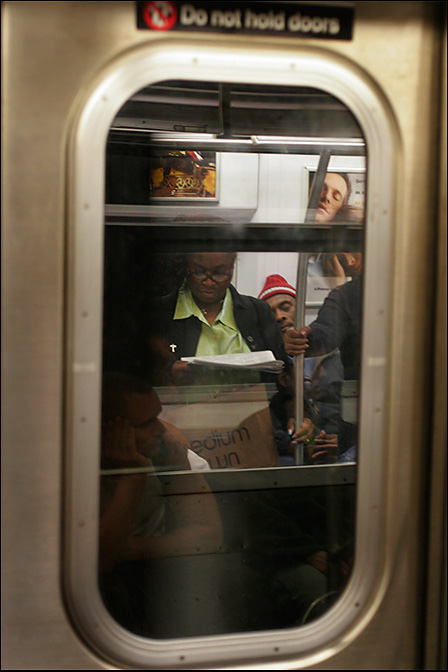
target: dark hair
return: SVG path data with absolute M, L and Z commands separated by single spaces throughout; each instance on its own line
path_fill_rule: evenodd
M 336 214 L 334 221 L 340 221 L 358 223 L 362 222 L 364 219 L 364 209 L 358 206 L 346 205 L 342 206 L 340 210 Z
M 106 372 L 103 374 L 102 387 L 102 422 L 107 422 L 112 421 L 123 413 L 124 407 L 124 397 L 128 394 L 149 394 L 153 391 L 153 387 L 145 380 L 120 372 Z
M 226 251 L 221 254 L 227 254 L 232 257 L 232 262 L 234 262 L 237 256 L 237 252 L 228 252 Z M 204 252 L 204 254 L 210 254 L 221 253 L 218 249 L 210 252 Z M 197 252 L 186 253 L 186 259 L 189 260 L 190 256 L 194 254 L 198 254 Z M 200 254 L 201 252 L 198 253 Z

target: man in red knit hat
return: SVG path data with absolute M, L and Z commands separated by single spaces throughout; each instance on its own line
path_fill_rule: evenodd
M 337 434 L 339 429 L 340 415 L 340 392 L 343 375 L 343 370 L 339 354 L 334 351 L 323 356 L 306 358 L 304 366 L 306 398 L 309 403 L 317 405 L 319 413 L 319 427 L 320 431 L 315 441 L 316 452 L 313 456 L 313 461 L 322 462 L 336 460 L 337 446 Z M 278 274 L 272 274 L 267 277 L 263 288 L 257 298 L 265 301 L 271 307 L 280 330 L 286 342 L 286 333 L 289 329 L 294 327 L 296 296 L 296 289 L 288 283 L 284 277 Z
M 271 308 L 277 321 L 279 328 L 283 335 L 289 327 L 294 327 L 295 305 L 296 290 L 280 275 L 274 274 L 267 277 L 265 284 L 258 298 L 266 301 Z

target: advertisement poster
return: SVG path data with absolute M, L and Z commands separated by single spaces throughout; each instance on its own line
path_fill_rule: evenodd
M 160 153 L 153 157 L 150 173 L 150 202 L 158 201 L 177 202 L 186 200 L 191 201 L 218 201 L 217 176 L 217 157 L 216 152 L 178 151 L 173 151 L 164 153 Z

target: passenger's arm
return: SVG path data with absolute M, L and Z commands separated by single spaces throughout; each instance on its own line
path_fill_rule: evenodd
M 198 474 L 192 474 L 190 483 L 195 482 L 194 493 L 169 495 L 167 504 L 175 515 L 178 523 L 178 527 L 160 536 L 146 537 L 132 537 L 127 541 L 126 560 L 141 560 L 172 556 L 204 554 L 216 552 L 222 544 L 222 525 L 214 496 L 207 486 L 203 477 Z
M 146 473 L 121 475 L 115 488 L 110 476 L 101 476 L 101 500 L 103 512 L 100 518 L 100 536 L 99 540 L 100 552 L 100 570 L 105 571 L 110 571 L 116 562 L 121 558 L 132 529 L 145 487 Z M 103 428 L 102 441 L 102 462 L 104 466 L 116 469 L 135 467 L 149 467 L 149 460 L 139 453 L 136 448 L 134 431 L 125 420 L 118 418 L 114 422 L 110 422 Z
M 177 522 L 178 526 L 174 529 L 160 536 L 144 537 L 132 537 L 128 540 L 126 556 L 126 560 L 141 560 L 161 557 L 214 552 L 222 545 L 223 533 L 221 520 L 215 498 L 201 473 L 189 473 L 188 478 L 189 493 L 180 494 L 176 488 L 174 478 L 172 484 L 166 486 L 166 502 Z M 188 441 L 178 429 L 164 421 L 167 431 L 164 435 L 164 440 L 169 454 L 173 454 L 182 449 L 187 460 Z M 151 478 L 157 478 L 154 474 Z
M 319 311 L 316 320 L 308 327 L 303 327 L 299 332 L 308 339 L 309 347 L 306 356 L 313 356 L 327 354 L 341 347 L 347 337 L 355 329 L 353 319 L 359 313 L 360 283 L 352 281 L 341 285 L 330 292 Z M 286 334 L 291 337 L 292 330 L 288 330 Z M 294 352 L 288 354 L 298 354 Z

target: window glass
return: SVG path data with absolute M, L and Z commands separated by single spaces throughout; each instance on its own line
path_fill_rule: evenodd
M 100 489 L 100 586 L 105 605 L 116 620 L 131 632 L 159 639 L 293 627 L 320 617 L 337 599 L 348 580 L 354 560 L 354 512 L 359 445 L 357 436 L 366 162 L 363 137 L 354 117 L 337 99 L 314 89 L 193 82 L 165 82 L 144 88 L 122 107 L 111 127 L 107 146 L 104 278 L 102 430 Z

